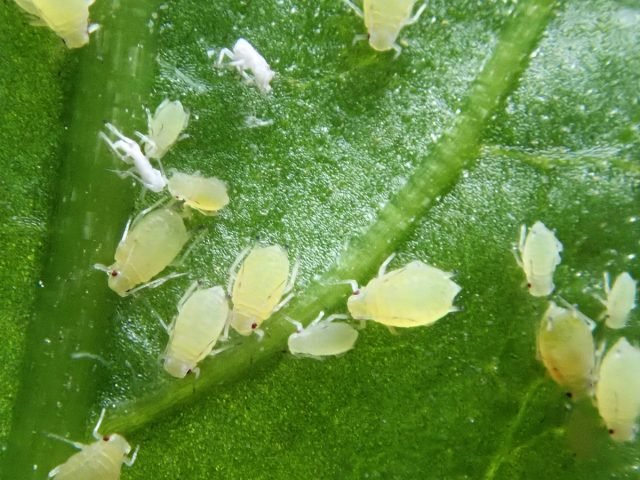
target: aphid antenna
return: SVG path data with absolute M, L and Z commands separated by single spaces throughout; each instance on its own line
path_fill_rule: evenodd
M 102 357 L 99 355 L 88 352 L 82 352 L 78 351 L 80 352 L 75 352 L 70 355 L 73 360 L 86 359 L 94 360 L 108 368 L 110 367 L 109 363 Z
M 97 270 L 102 271 L 108 275 L 111 273 L 111 269 L 107 266 L 103 264 L 97 263 L 92 266 L 95 270 Z
M 346 320 L 350 318 L 349 315 L 345 314 L 331 314 L 331 315 L 327 317 L 324 321 L 327 322 L 332 322 L 336 320 Z
M 137 293 L 142 290 L 148 288 L 156 288 L 169 280 L 187 275 L 187 273 L 173 272 L 165 276 L 150 282 L 148 282 L 126 292 L 126 296 L 128 296 Z
M 234 58 L 234 55 L 232 51 L 227 48 L 222 48 L 215 64 L 217 68 L 225 67 L 223 65 L 223 61 L 224 57 L 228 57 L 232 62 Z
M 137 445 L 131 457 L 125 458 L 123 462 L 129 467 L 131 467 L 135 462 L 141 445 Z
M 296 329 L 296 333 L 301 333 L 304 329 L 304 325 L 300 322 L 295 320 L 288 316 L 284 316 L 284 319 L 288 322 L 292 324 Z
M 105 408 L 102 408 L 99 418 L 92 432 L 92 436 L 97 440 L 101 440 L 102 436 L 99 432 L 100 427 L 105 416 L 106 410 Z
M 124 232 L 127 233 L 129 228 L 135 226 L 145 215 L 161 206 L 162 205 L 170 201 L 170 199 L 165 198 L 161 198 L 155 202 L 141 211 L 132 219 L 130 219 Z M 125 235 L 121 241 L 124 241 Z
M 297 258 L 293 266 L 292 271 L 289 278 L 289 281 L 286 286 L 282 294 L 286 294 L 290 292 L 294 287 L 295 283 L 299 270 L 300 261 Z
M 411 18 L 406 21 L 404 25 L 407 26 L 411 25 L 418 21 L 420 17 L 424 11 L 427 7 L 427 3 L 425 2 L 416 12 Z
M 227 292 L 231 296 L 233 287 L 237 273 L 238 268 L 240 264 L 244 259 L 250 251 L 251 247 L 245 247 L 238 255 L 230 267 L 228 271 L 229 275 L 229 278 L 227 286 Z
M 177 268 L 181 267 L 185 261 L 191 254 L 198 244 L 202 241 L 205 236 L 207 232 L 205 228 L 200 228 L 193 236 L 194 238 L 181 256 L 169 264 L 173 267 Z
M 257 335 L 258 339 L 258 342 L 260 342 L 264 339 L 265 333 L 262 329 L 256 329 L 252 331 Z
M 333 282 L 328 285 L 350 285 L 353 293 L 357 292 L 359 290 L 359 286 L 356 280 L 343 280 L 341 281 Z
M 48 432 L 41 432 L 48 437 L 52 438 L 70 445 L 79 450 L 82 450 L 86 445 L 79 442 L 76 442 L 56 434 Z
M 603 288 L 608 298 L 611 289 L 610 284 L 610 277 L 609 273 L 606 271 L 604 272 L 603 273 Z M 606 304 L 604 301 L 603 304 L 604 302 L 606 306 Z
M 352 41 L 352 45 L 354 45 L 358 43 L 359 42 L 368 40 L 369 36 L 366 34 L 356 34 L 353 39 Z
M 388 266 L 395 257 L 396 253 L 395 252 L 393 253 L 387 257 L 381 265 L 378 271 L 378 277 L 382 277 L 386 272 Z
M 364 15 L 363 10 L 350 0 L 343 0 L 344 3 L 355 12 L 355 14 L 362 18 L 364 17 Z
M 290 302 L 294 295 L 293 293 L 290 293 L 287 295 L 277 304 L 272 313 L 274 313 L 278 311 L 283 308 L 286 304 Z

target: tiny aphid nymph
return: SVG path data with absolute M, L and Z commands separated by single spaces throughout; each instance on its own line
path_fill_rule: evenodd
M 205 289 L 197 289 L 198 284 L 194 283 L 187 291 L 179 303 L 177 316 L 168 330 L 170 337 L 164 355 L 164 369 L 171 375 L 177 378 L 184 378 L 189 372 L 193 372 L 197 375 L 199 371 L 197 365 L 201 360 L 210 355 L 225 326 L 228 317 L 229 309 L 226 293 L 222 287 L 216 287 Z
M 363 36 L 368 39 L 370 46 L 378 51 L 396 50 L 396 57 L 400 54 L 401 48 L 397 41 L 401 29 L 416 22 L 426 8 L 426 4 L 422 5 L 416 12 L 412 14 L 416 0 L 364 0 L 363 10 L 350 0 L 344 0 L 347 5 L 355 11 L 358 16 L 363 17 L 369 35 Z M 356 39 L 362 38 L 359 34 Z
M 103 435 L 98 432 L 105 413 L 104 408 L 93 431 L 93 436 L 96 441 L 88 445 L 77 442 L 72 442 L 61 437 L 53 436 L 73 445 L 80 451 L 73 455 L 64 463 L 56 467 L 49 472 L 48 477 L 57 480 L 119 480 L 122 464 L 132 466 L 136 458 L 138 449 L 128 458 L 131 448 L 125 438 L 118 434 Z
M 606 295 L 606 299 L 600 301 L 606 306 L 605 318 L 605 322 L 608 327 L 614 329 L 619 329 L 625 327 L 630 313 L 636 306 L 636 298 L 637 282 L 626 272 L 619 274 L 614 282 L 613 287 L 610 286 L 610 277 L 605 271 L 603 284 Z
M 233 309 L 230 318 L 230 324 L 240 335 L 249 335 L 254 332 L 261 336 L 263 332 L 259 328 L 262 323 L 287 302 L 290 297 L 281 298 L 292 290 L 296 275 L 297 263 L 289 276 L 290 266 L 286 250 L 278 245 L 270 246 L 254 246 L 247 255 L 248 249 L 242 252 L 231 267 L 228 289 L 232 299 Z M 240 266 L 236 273 L 237 265 Z
M 288 341 L 288 347 L 291 354 L 295 355 L 317 358 L 339 355 L 344 353 L 352 349 L 358 337 L 358 331 L 348 324 L 341 322 L 335 322 L 335 320 L 349 318 L 345 315 L 332 315 L 323 320 L 324 312 L 320 312 L 316 319 L 311 322 L 306 328 L 299 322 L 290 319 L 288 320 L 296 326 L 296 331 L 289 336 Z
M 113 142 L 101 131 L 100 136 L 115 154 L 123 161 L 128 164 L 132 165 L 132 168 L 124 172 L 116 172 L 122 177 L 130 176 L 142 183 L 144 187 L 154 192 L 161 192 L 167 186 L 167 180 L 163 172 L 153 167 L 148 159 L 142 152 L 138 143 L 122 134 L 114 125 L 107 123 L 106 128 L 119 139 Z
M 189 238 L 182 217 L 176 212 L 167 208 L 159 208 L 143 215 L 131 225 L 128 224 L 121 240 L 116 249 L 115 256 L 115 263 L 108 267 L 95 266 L 107 272 L 109 287 L 121 296 L 126 296 L 138 285 L 148 281 L 167 267 L 176 257 Z
M 16 0 L 17 4 L 32 16 L 32 24 L 38 26 L 49 26 L 58 36 L 62 38 L 68 48 L 80 48 L 89 42 L 89 35 L 98 29 L 98 25 L 89 23 L 89 8 L 96 0 Z
M 606 354 L 599 369 L 598 380 L 596 387 L 596 401 L 599 412 L 606 424 L 610 435 L 613 440 L 621 442 L 634 440 L 638 429 L 635 422 L 640 414 L 640 349 L 630 344 L 623 336 Z
M 352 318 L 362 320 L 372 320 L 390 327 L 414 327 L 430 325 L 451 312 L 458 311 L 452 302 L 462 288 L 451 280 L 453 274 L 428 265 L 420 261 L 414 261 L 399 269 L 387 272 L 385 267 L 393 260 L 393 254 L 381 265 L 377 277 L 371 280 L 365 287 L 359 288 L 355 281 L 351 281 L 353 292 L 346 303 Z
M 198 174 L 188 174 L 180 172 L 174 172 L 168 182 L 168 189 L 172 196 L 176 199 L 183 202 L 187 206 L 196 210 L 205 215 L 214 215 L 229 203 L 229 199 L 226 184 L 218 178 L 212 177 L 204 177 Z
M 143 135 L 138 133 L 138 135 L 144 142 L 144 150 L 147 157 L 153 159 L 161 159 L 173 145 L 184 136 L 182 132 L 187 128 L 189 119 L 189 112 L 185 110 L 180 101 L 170 101 L 166 98 L 157 108 L 152 116 L 147 110 L 148 122 L 148 135 Z
M 518 248 L 518 252 L 514 252 L 518 265 L 524 270 L 527 280 L 527 286 L 531 295 L 537 297 L 550 295 L 554 289 L 553 276 L 556 268 L 561 262 L 560 253 L 564 248 L 552 231 L 541 222 L 537 220 L 528 232 L 526 226 L 522 224 Z
M 235 44 L 232 51 L 226 48 L 221 49 L 216 66 L 221 67 L 225 57 L 230 58 L 229 66 L 236 68 L 246 82 L 255 84 L 261 92 L 265 94 L 271 91 L 270 81 L 274 78 L 275 73 L 263 57 L 247 40 L 240 38 Z M 251 72 L 251 75 L 247 72 Z
M 551 377 L 561 386 L 566 388 L 572 397 L 578 398 L 592 393 L 595 363 L 595 348 L 592 333 L 593 322 L 573 307 L 567 308 L 560 307 L 551 301 L 548 308 L 542 317 L 537 336 L 537 347 L 538 357 L 542 361 Z

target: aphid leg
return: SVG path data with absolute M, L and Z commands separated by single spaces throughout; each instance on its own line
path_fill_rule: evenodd
M 134 226 L 147 214 L 161 205 L 171 200 L 172 199 L 161 198 L 148 207 L 139 212 L 132 220 L 130 220 L 126 229 L 125 232 L 129 229 L 130 226 Z M 122 242 L 124 240 L 124 236 L 123 238 Z
M 336 320 L 346 320 L 350 318 L 348 315 L 344 314 L 332 314 L 323 321 L 328 322 L 332 322 Z
M 294 293 L 290 293 L 283 298 L 280 303 L 277 304 L 272 313 L 279 311 L 282 308 L 294 297 Z
M 366 34 L 356 34 L 353 39 L 352 44 L 353 45 L 361 41 L 365 41 L 368 40 L 369 36 Z
M 185 292 L 179 301 L 177 306 L 178 310 L 181 310 L 184 305 L 189 298 L 199 286 L 199 283 L 196 279 L 189 287 Z
M 101 28 L 101 25 L 96 23 L 93 23 L 88 25 L 87 32 L 89 34 L 91 34 L 97 31 Z
M 136 293 L 143 289 L 150 288 L 155 288 L 161 285 L 167 281 L 176 278 L 186 275 L 188 273 L 182 273 L 174 272 L 165 276 L 150 282 L 145 283 L 137 287 L 126 292 L 125 297 Z
M 426 8 L 428 4 L 424 3 L 411 18 L 406 21 L 404 25 L 406 26 L 414 24 L 420 17 Z
M 349 0 L 343 0 L 343 2 L 353 10 L 356 14 L 357 15 L 362 18 L 364 17 L 364 14 L 361 8 L 356 5 L 356 4 Z
M 247 247 L 241 251 L 236 258 L 232 264 L 229 269 L 229 278 L 227 288 L 227 292 L 231 297 L 233 285 L 236 277 L 238 268 L 240 264 L 246 256 L 250 250 L 250 247 Z
M 316 318 L 309 324 L 309 326 L 316 325 L 323 319 L 325 311 L 320 311 Z
M 235 58 L 234 53 L 230 50 L 227 48 L 223 48 L 220 52 L 219 56 L 216 62 L 216 67 L 222 67 L 223 65 L 223 61 L 224 57 L 225 57 L 229 58 L 232 62 Z
M 231 346 L 227 346 L 212 350 L 208 355 L 209 356 L 215 356 L 233 347 Z
M 191 241 L 190 245 L 187 248 L 180 256 L 180 257 L 171 262 L 170 265 L 175 268 L 177 267 L 181 267 L 184 262 L 191 254 L 196 247 L 206 234 L 206 229 L 200 229 L 198 233 L 195 235 L 195 239 Z
M 606 296 L 609 297 L 611 289 L 610 286 L 610 278 L 609 273 L 605 271 L 603 274 L 603 286 Z
M 256 329 L 252 331 L 258 336 L 258 341 L 260 342 L 263 340 L 265 333 L 262 329 Z
M 293 267 L 291 274 L 289 278 L 289 281 L 285 287 L 283 294 L 286 294 L 290 292 L 294 288 L 295 282 L 296 279 L 298 274 L 299 268 L 299 262 L 297 259 Z
M 400 55 L 402 51 L 402 47 L 397 43 L 393 43 L 395 44 L 392 44 L 392 47 L 395 52 L 393 59 L 397 59 Z
M 378 277 L 383 277 L 386 272 L 386 270 L 391 261 L 393 260 L 396 255 L 395 251 L 394 253 L 387 257 L 381 265 L 378 272 Z
M 398 336 L 399 334 L 395 327 L 391 326 L 387 326 L 388 331 L 393 335 Z
M 138 445 L 131 456 L 132 457 L 126 457 L 123 461 L 123 463 L 130 467 L 135 463 L 138 453 L 140 446 L 141 445 Z
M 303 331 L 304 329 L 304 327 L 302 323 L 291 318 L 287 316 L 284 316 L 285 320 L 292 324 L 296 328 L 296 332 L 299 333 Z
M 350 285 L 353 293 L 359 291 L 359 286 L 356 280 L 345 280 L 343 281 L 337 282 L 334 284 L 346 284 Z
M 154 155 L 157 150 L 157 146 L 155 142 L 149 137 L 145 135 L 138 131 L 135 131 L 134 134 L 144 142 L 145 146 L 149 151 L 146 154 L 147 157 L 150 157 Z M 163 173 L 164 175 L 164 170 Z
M 104 407 L 101 411 L 98 421 L 95 426 L 92 432 L 92 436 L 97 440 L 101 440 L 102 436 L 99 432 L 100 427 L 103 420 L 106 412 L 106 410 Z

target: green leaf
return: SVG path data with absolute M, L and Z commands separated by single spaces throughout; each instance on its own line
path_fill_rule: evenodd
M 12 1 L 2 5 L 0 96 L 3 100 L 0 159 L 5 208 L 0 213 L 3 257 L 0 263 L 2 362 L 0 408 L 0 443 L 4 478 L 40 478 L 74 451 L 45 434 L 52 433 L 87 443 L 101 404 L 109 409 L 103 431 L 120 431 L 141 448 L 137 464 L 123 472 L 123 479 L 186 478 L 636 478 L 640 462 L 636 443 L 613 444 L 590 402 L 571 403 L 535 359 L 535 330 L 547 301 L 529 296 L 511 252 L 521 224 L 540 220 L 555 229 L 566 250 L 555 278 L 558 293 L 595 318 L 600 314 L 601 272 L 640 274 L 637 256 L 640 234 L 638 102 L 640 7 L 635 1 L 523 0 L 516 2 L 432 1 L 418 23 L 403 30 L 407 44 L 399 58 L 350 42 L 365 26 L 342 2 L 324 0 L 309 6 L 288 1 L 240 2 L 231 5 L 200 2 L 101 2 L 91 8 L 92 18 L 103 25 L 87 48 L 68 52 L 51 31 L 30 27 Z M 178 268 L 190 275 L 127 299 L 116 298 L 92 263 L 109 263 L 127 217 L 157 199 L 106 170 L 123 168 L 97 139 L 104 119 L 128 132 L 145 129 L 144 105 L 153 109 L 164 97 L 178 98 L 193 112 L 188 134 L 165 158 L 165 167 L 216 175 L 230 184 L 231 205 L 217 217 L 190 219 L 195 234 L 191 253 Z M 223 285 L 236 254 L 256 239 L 283 244 L 301 264 L 294 302 L 268 322 L 265 340 L 237 339 L 234 348 L 202 363 L 200 378 L 177 381 L 166 377 L 158 361 L 167 339 L 156 318 L 171 319 L 180 295 L 193 279 Z M 462 308 L 427 328 L 403 330 L 396 337 L 377 324 L 366 327 L 352 353 L 320 362 L 287 356 L 285 314 L 307 323 L 321 310 L 343 312 L 349 288 L 332 283 L 352 277 L 365 284 L 390 252 L 398 252 L 391 269 L 417 258 L 454 273 L 463 290 L 455 304 Z M 206 50 L 232 46 L 240 35 L 254 44 L 278 73 L 271 96 L 262 96 L 230 70 L 215 71 Z M 640 340 L 639 314 L 634 310 L 630 327 L 620 333 L 596 329 L 598 340 L 623 334 L 637 344 Z M 248 117 L 271 120 L 273 124 L 249 129 Z

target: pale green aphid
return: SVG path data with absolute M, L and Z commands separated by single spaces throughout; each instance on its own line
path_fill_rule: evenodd
M 334 322 L 334 320 L 349 318 L 345 315 L 334 314 L 323 320 L 324 312 L 321 312 L 306 328 L 299 322 L 290 319 L 288 320 L 296 326 L 297 331 L 291 334 L 288 339 L 288 347 L 290 352 L 295 355 L 319 358 L 326 356 L 333 356 L 342 354 L 352 349 L 358 337 L 358 332 L 354 328 L 347 324 L 342 322 Z
M 160 208 L 147 213 L 143 213 L 139 219 L 127 225 L 123 237 L 117 247 L 115 254 L 115 262 L 107 268 L 98 264 L 94 267 L 107 271 L 109 287 L 121 296 L 126 296 L 133 292 L 134 287 L 148 281 L 163 270 L 174 260 L 189 238 L 182 217 L 176 212 L 167 208 Z M 154 287 L 177 275 L 174 274 L 151 283 L 146 286 Z
M 532 296 L 546 296 L 552 293 L 554 289 L 553 276 L 555 269 L 561 262 L 560 253 L 564 248 L 552 231 L 541 222 L 537 220 L 528 232 L 526 225 L 522 225 L 518 247 L 519 256 L 514 252 L 518 265 L 524 270 L 527 280 L 527 286 Z
M 174 172 L 168 182 L 168 187 L 169 191 L 174 198 L 184 202 L 185 205 L 196 210 L 205 215 L 214 215 L 229 203 L 229 199 L 226 184 L 220 179 L 213 177 L 204 177 L 198 174 L 188 174 L 180 172 Z
M 604 274 L 604 288 L 606 295 L 606 300 L 601 300 L 606 308 L 605 316 L 606 318 L 605 322 L 608 327 L 614 329 L 624 328 L 630 313 L 636 306 L 636 294 L 637 284 L 635 280 L 626 272 L 621 273 L 614 281 L 613 287 L 610 287 L 610 280 L 609 275 L 606 271 Z
M 391 255 L 381 266 L 377 277 L 371 280 L 366 287 L 359 289 L 355 281 L 351 281 L 353 293 L 346 303 L 352 318 L 362 320 L 372 320 L 390 327 L 414 327 L 431 325 L 450 312 L 458 311 L 452 302 L 462 288 L 451 280 L 453 274 L 428 265 L 420 261 L 414 261 L 399 269 L 386 273 L 386 268 L 395 255 Z
M 281 298 L 293 288 L 297 270 L 297 263 L 288 282 L 290 266 L 286 251 L 278 245 L 270 246 L 256 246 L 247 254 L 248 249 L 243 250 L 230 269 L 230 277 L 228 289 L 232 298 L 233 308 L 230 318 L 230 325 L 239 333 L 245 336 L 255 332 L 261 337 L 263 333 L 259 328 L 262 323 L 271 316 L 273 312 L 282 307 L 291 297 Z M 236 273 L 235 269 L 242 262 Z
M 364 10 L 362 10 L 350 0 L 344 0 L 359 16 L 364 18 L 365 25 L 369 35 L 362 36 L 358 35 L 355 39 L 368 38 L 369 43 L 372 48 L 379 51 L 386 51 L 392 49 L 396 50 L 396 57 L 400 54 L 401 48 L 396 41 L 401 29 L 416 22 L 426 8 L 426 4 L 422 5 L 414 15 L 412 15 L 413 10 L 416 0 L 364 0 Z
M 161 159 L 173 145 L 177 141 L 183 137 L 182 132 L 187 128 L 189 119 L 189 112 L 185 110 L 180 101 L 172 101 L 165 99 L 157 108 L 153 115 L 148 111 L 148 135 L 137 134 L 144 142 L 144 150 L 147 157 L 154 159 Z
M 65 463 L 56 467 L 49 472 L 48 477 L 57 480 L 119 480 L 122 463 L 132 467 L 137 455 L 138 447 L 132 456 L 128 458 L 131 448 L 125 438 L 118 434 L 104 435 L 99 434 L 99 429 L 105 413 L 104 408 L 93 431 L 94 443 L 88 445 L 77 442 L 72 442 L 60 437 L 54 436 L 69 443 L 81 451 L 71 456 Z
M 172 324 L 168 329 L 170 337 L 164 355 L 164 369 L 171 375 L 178 378 L 184 378 L 190 371 L 198 375 L 199 371 L 197 364 L 211 353 L 226 324 L 229 312 L 228 300 L 223 288 L 218 286 L 206 289 L 197 289 L 199 283 L 195 282 L 187 291 L 179 302 L 177 315 Z
M 603 360 L 599 370 L 598 381 L 596 387 L 596 399 L 599 412 L 606 424 L 612 439 L 621 442 L 634 440 L 637 432 L 636 420 L 640 413 L 640 349 L 633 346 L 623 337 L 608 351 Z
M 560 385 L 567 388 L 569 394 L 578 397 L 591 393 L 593 387 L 595 363 L 595 348 L 592 334 L 593 322 L 575 308 L 561 308 L 553 302 L 550 302 L 548 308 L 542 318 L 537 336 L 537 347 L 538 357 L 542 361 L 553 380 Z
M 89 42 L 89 34 L 100 28 L 95 24 L 89 24 L 89 8 L 96 0 L 15 0 L 18 5 L 34 17 L 31 23 L 37 26 L 47 26 L 63 39 L 68 48 L 80 48 Z

